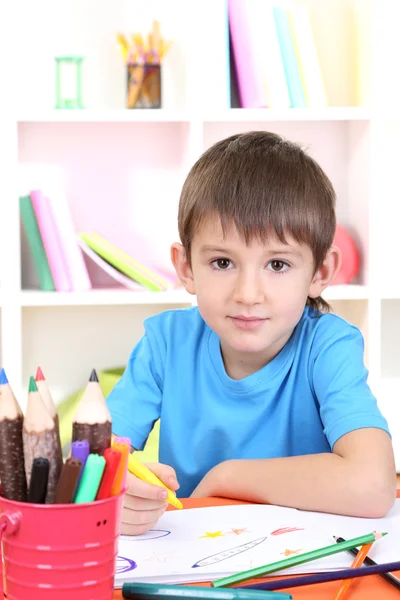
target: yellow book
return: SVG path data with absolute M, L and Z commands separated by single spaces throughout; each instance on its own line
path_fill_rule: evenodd
M 288 16 L 297 60 L 306 100 L 308 106 L 314 108 L 323 107 L 327 105 L 327 100 L 324 83 L 314 39 L 309 14 L 308 7 L 302 4 L 295 4 L 287 9 Z

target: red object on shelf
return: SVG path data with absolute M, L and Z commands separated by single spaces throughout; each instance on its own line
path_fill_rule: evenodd
M 332 280 L 331 285 L 348 284 L 357 276 L 360 266 L 360 255 L 356 244 L 354 240 L 347 230 L 342 225 L 337 225 L 333 243 L 336 246 L 341 250 L 342 258 L 342 263 L 340 268 L 334 279 Z

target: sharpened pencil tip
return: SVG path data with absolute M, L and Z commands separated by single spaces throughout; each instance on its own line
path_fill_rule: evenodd
M 4 368 L 1 368 L 0 371 L 0 385 L 8 384 L 8 381 Z
M 31 376 L 29 382 L 29 387 L 28 392 L 34 392 L 38 391 L 38 389 L 35 380 L 33 376 Z
M 35 381 L 45 381 L 45 378 L 43 373 L 40 367 L 37 367 L 36 375 L 35 377 Z
M 100 381 L 98 379 L 97 373 L 95 369 L 93 369 L 90 376 L 89 381 L 92 382 L 96 382 Z

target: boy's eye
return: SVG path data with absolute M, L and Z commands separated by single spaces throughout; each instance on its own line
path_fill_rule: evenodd
M 279 273 L 286 271 L 289 267 L 290 266 L 286 263 L 282 261 L 278 260 L 273 260 L 268 264 L 268 268 L 274 272 Z
M 218 270 L 226 270 L 230 268 L 231 262 L 229 259 L 221 258 L 213 261 L 212 262 L 213 267 L 217 269 Z

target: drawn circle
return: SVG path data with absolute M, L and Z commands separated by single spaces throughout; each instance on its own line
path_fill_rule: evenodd
M 160 538 L 165 537 L 171 533 L 169 530 L 162 530 L 154 529 L 156 530 L 151 529 L 137 537 L 133 536 L 123 536 L 125 535 L 120 536 L 120 540 L 128 540 L 131 542 L 139 542 L 157 539 Z
M 133 570 L 137 567 L 136 562 L 130 559 L 121 556 L 117 556 L 116 567 L 116 574 L 125 573 Z

